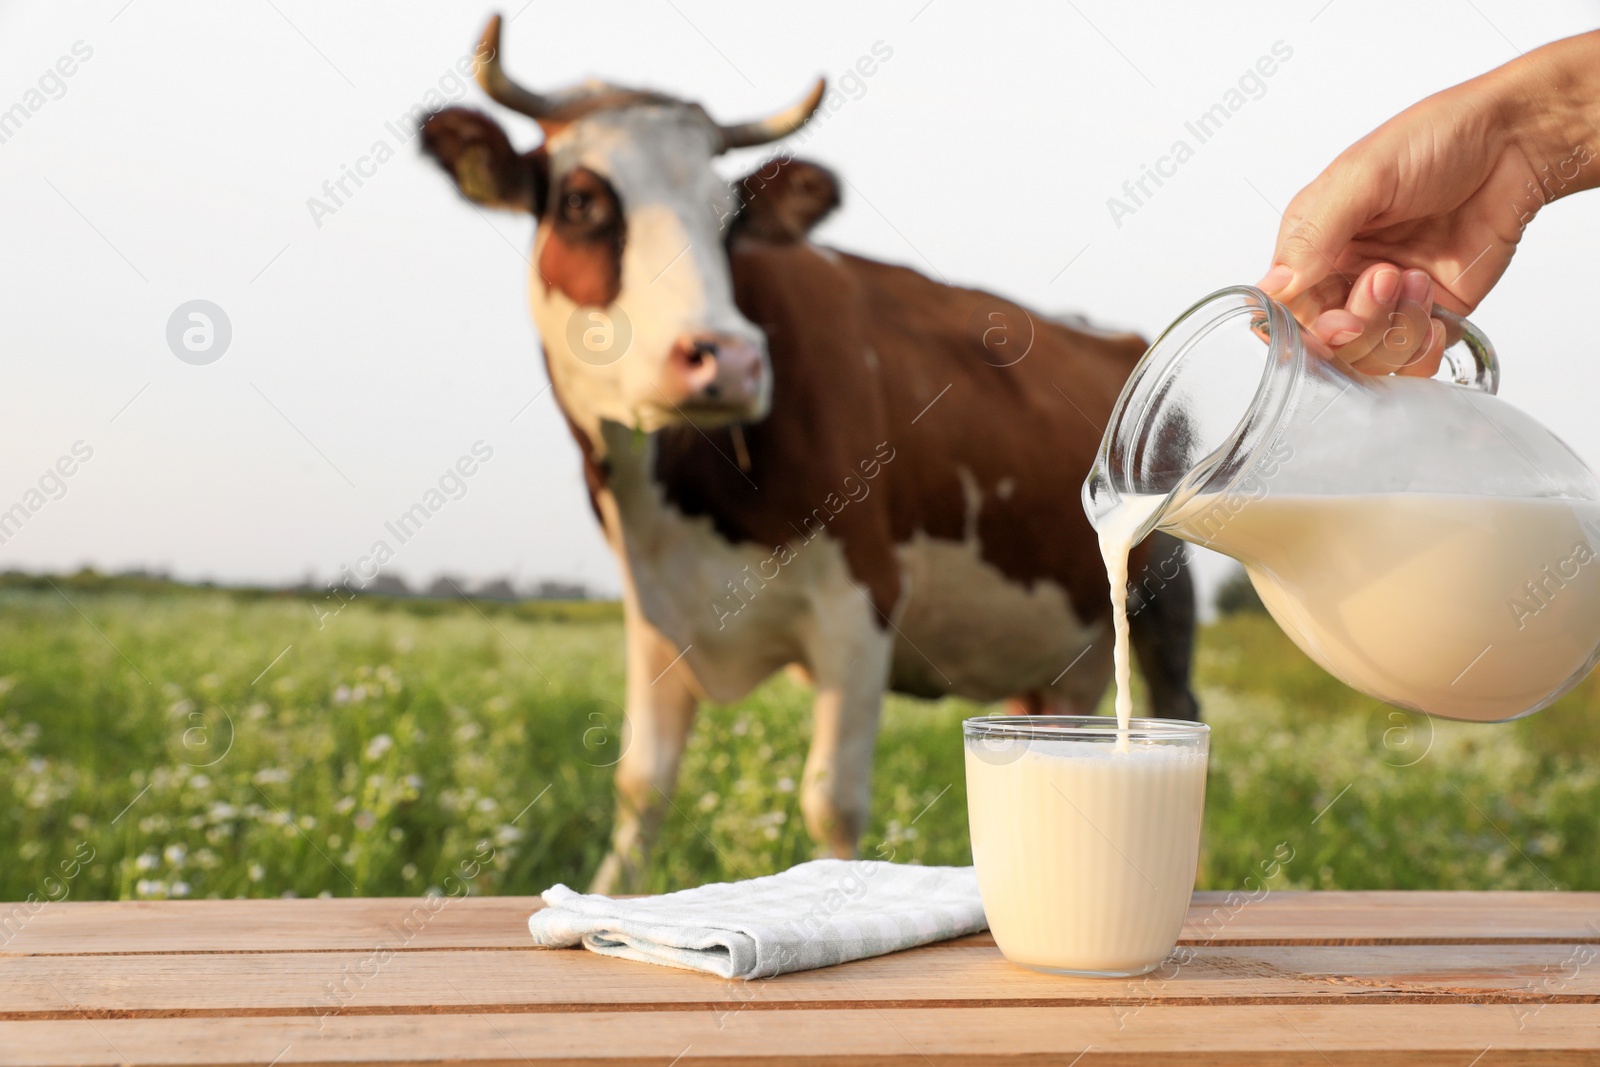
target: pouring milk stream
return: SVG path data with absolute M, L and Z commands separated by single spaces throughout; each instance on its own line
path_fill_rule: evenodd
M 1097 528 L 1098 540 L 1109 582 L 1114 632 L 1114 665 L 1115 711 L 1118 722 L 1120 748 L 1130 725 L 1132 710 L 1130 647 L 1127 612 L 1128 560 L 1131 550 L 1143 534 L 1145 521 L 1161 507 L 1163 496 L 1128 497 L 1101 518 Z
M 1494 396 L 1499 374 L 1493 350 L 1471 324 L 1441 311 L 1450 338 L 1445 357 L 1454 380 L 1367 377 L 1318 351 L 1283 307 L 1251 287 L 1216 292 L 1186 312 L 1151 346 L 1122 391 L 1084 490 L 1084 504 L 1097 531 L 1112 591 L 1118 726 L 1126 730 L 1131 709 L 1126 612 L 1128 551 L 1154 528 L 1238 558 L 1274 619 L 1308 655 L 1345 683 L 1382 701 L 1444 717 L 1482 721 L 1511 719 L 1545 707 L 1582 680 L 1600 657 L 1600 482 L 1578 456 L 1538 422 Z

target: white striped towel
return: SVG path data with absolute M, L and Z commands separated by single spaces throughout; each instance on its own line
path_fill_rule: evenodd
M 535 943 L 547 947 L 582 946 L 605 955 L 696 970 L 728 978 L 755 979 L 870 957 L 983 930 L 987 925 L 974 871 L 972 867 L 933 867 L 882 862 L 826 859 L 802 863 L 776 875 L 729 883 L 717 883 L 658 896 L 619 900 L 604 896 L 580 894 L 559 883 L 542 894 L 547 907 L 533 913 L 528 923 Z

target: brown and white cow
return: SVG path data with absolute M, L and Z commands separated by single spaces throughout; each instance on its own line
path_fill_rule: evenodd
M 625 615 L 627 747 L 617 769 L 619 799 L 612 851 L 594 880 L 600 890 L 633 881 L 668 800 L 698 703 L 736 701 L 780 668 L 795 665 L 815 684 L 814 730 L 800 801 L 810 834 L 835 855 L 852 855 L 869 814 L 869 782 L 881 702 L 887 688 L 918 696 L 1020 701 L 1029 710 L 1093 711 L 1108 682 L 1112 654 L 1105 573 L 1078 495 L 1113 400 L 1145 344 L 1133 335 L 1109 335 L 1046 320 L 983 292 L 943 285 L 914 271 L 813 245 L 805 235 L 840 199 L 833 175 L 816 165 L 780 158 L 733 186 L 715 173 L 713 159 L 727 149 L 777 140 L 803 125 L 822 98 L 822 84 L 799 106 L 763 122 L 719 127 L 699 105 L 596 83 L 550 98 L 512 84 L 499 67 L 499 18 L 492 19 L 480 48 L 479 81 L 493 99 L 537 120 L 546 138 L 538 149 L 519 153 L 496 122 L 479 112 L 451 107 L 424 123 L 425 145 L 471 201 L 537 216 L 530 298 L 555 395 L 581 450 L 592 503 L 621 567 Z M 1146 544 L 1132 565 L 1146 574 L 1132 628 L 1155 714 L 1192 719 L 1198 710 L 1187 685 L 1194 623 L 1193 593 L 1177 542 Z

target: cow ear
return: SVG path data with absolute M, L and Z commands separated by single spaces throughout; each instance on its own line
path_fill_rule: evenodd
M 788 157 L 774 159 L 735 185 L 743 207 L 734 224 L 733 235 L 782 245 L 803 240 L 820 221 L 840 204 L 839 183 L 834 174 L 821 165 Z
M 548 162 L 543 148 L 527 153 L 517 153 L 499 124 L 479 111 L 450 107 L 427 118 L 421 128 L 423 149 L 451 175 L 460 192 L 468 199 L 485 206 L 541 214 L 548 192 Z

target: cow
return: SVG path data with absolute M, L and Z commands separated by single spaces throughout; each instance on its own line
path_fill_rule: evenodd
M 477 79 L 491 99 L 539 123 L 545 140 L 532 151 L 518 150 L 493 117 L 454 106 L 423 121 L 423 145 L 470 202 L 535 216 L 529 295 L 554 395 L 580 451 L 590 501 L 620 568 L 626 645 L 625 750 L 616 768 L 617 806 L 611 848 L 592 881 L 596 892 L 636 886 L 671 793 L 698 704 L 736 701 L 781 668 L 795 669 L 814 685 L 814 729 L 799 796 L 806 827 L 822 851 L 851 857 L 869 816 L 870 778 L 881 704 L 887 690 L 928 698 L 956 695 L 1030 712 L 1093 713 L 1113 665 L 1107 577 L 1078 493 L 1118 391 L 1146 346 L 1137 335 L 1106 333 L 1037 315 L 999 297 L 810 242 L 807 234 L 840 203 L 840 185 L 829 169 L 780 154 L 735 184 L 718 176 L 712 161 L 724 151 L 779 141 L 802 127 L 824 96 L 821 81 L 800 104 L 761 121 L 719 126 L 700 106 L 657 93 L 592 82 L 553 96 L 514 83 L 501 67 L 499 16 L 492 17 L 478 50 Z M 1156 715 L 1198 718 L 1188 680 L 1195 620 L 1193 588 L 1179 542 L 1154 538 L 1136 552 L 1132 642 Z

